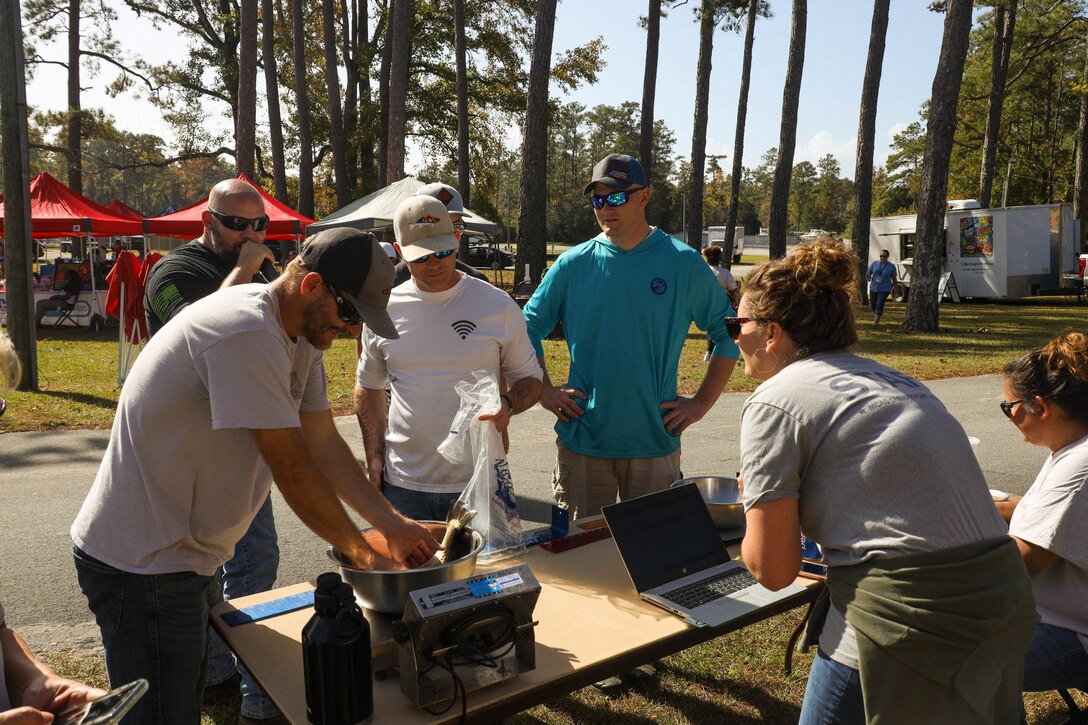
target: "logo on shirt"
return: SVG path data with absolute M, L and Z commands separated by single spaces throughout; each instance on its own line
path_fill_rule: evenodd
M 292 370 L 290 384 L 290 392 L 293 400 L 300 400 L 303 396 L 303 386 L 297 374 Z
M 459 320 L 452 323 L 452 327 L 456 333 L 460 336 L 462 340 L 466 339 L 468 335 L 476 329 L 477 325 L 471 321 L 467 320 Z
M 653 279 L 650 283 L 650 291 L 659 296 L 666 293 L 668 286 L 666 281 L 662 278 L 658 277 Z

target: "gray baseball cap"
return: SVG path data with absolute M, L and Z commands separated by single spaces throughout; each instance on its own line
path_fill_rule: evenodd
M 394 281 L 394 266 L 373 234 L 350 228 L 334 228 L 319 232 L 307 241 L 300 253 L 303 264 L 312 271 L 317 273 L 340 294 L 352 303 L 367 326 L 383 338 L 395 339 L 399 336 L 386 308 Z
M 434 182 L 425 185 L 415 192 L 415 196 L 429 196 L 437 199 L 442 202 L 448 212 L 464 214 L 464 207 L 462 198 L 457 189 L 444 183 Z

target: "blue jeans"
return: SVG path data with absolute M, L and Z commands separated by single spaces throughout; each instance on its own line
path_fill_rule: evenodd
M 221 577 L 222 597 L 228 600 L 270 590 L 276 582 L 279 557 L 279 551 L 271 498 L 269 494 L 241 541 L 236 544 L 233 558 L 224 564 L 218 573 Z M 238 670 L 242 677 L 240 689 L 242 694 L 241 713 L 249 718 L 264 719 L 280 714 L 271 700 L 260 689 L 248 671 L 237 662 L 233 654 L 217 633 L 209 628 L 208 685 L 226 681 Z
M 1074 688 L 1088 691 L 1088 652 L 1075 633 L 1069 630 L 1046 624 L 1038 624 L 1035 629 L 1033 640 L 1025 658 L 1025 665 L 1023 690 L 1031 692 Z
M 864 725 L 865 718 L 859 671 L 830 659 L 822 650 L 818 650 L 810 671 L 798 725 Z
M 434 493 L 417 491 L 400 487 L 383 482 L 382 492 L 392 505 L 404 516 L 419 521 L 446 521 L 450 504 L 461 496 L 460 492 L 454 493 Z
M 883 315 L 885 304 L 891 292 L 886 292 L 870 291 L 870 305 L 875 315 L 879 316 Z
M 125 719 L 126 723 L 191 725 L 200 721 L 201 700 L 205 684 L 208 622 L 209 610 L 218 597 L 214 576 L 204 576 L 191 572 L 150 575 L 131 574 L 102 563 L 73 546 L 73 553 L 78 582 L 100 629 L 111 688 L 139 678 L 148 679 L 151 688 Z

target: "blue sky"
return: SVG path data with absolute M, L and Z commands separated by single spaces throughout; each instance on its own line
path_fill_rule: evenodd
M 800 102 L 795 161 L 815 161 L 830 152 L 840 160 L 843 175 L 853 177 L 859 98 L 868 46 L 872 4 L 861 0 L 813 0 L 809 5 L 806 56 Z M 591 106 L 601 103 L 615 105 L 628 100 L 641 102 L 646 32 L 638 27 L 638 16 L 646 13 L 646 2 L 637 0 L 565 0 L 559 3 L 553 49 L 555 55 L 601 35 L 608 47 L 597 83 L 564 97 Z M 893 134 L 917 118 L 920 104 L 929 97 L 940 46 L 943 16 L 925 10 L 928 3 L 915 0 L 892 2 L 877 121 L 876 163 L 884 163 Z M 757 20 L 745 147 L 744 166 L 755 166 L 764 151 L 778 145 L 781 102 L 790 31 L 790 2 L 771 0 L 772 17 Z M 692 12 L 696 0 L 690 0 L 662 20 L 656 116 L 664 120 L 676 135 L 676 153 L 686 157 L 690 154 L 699 30 Z M 707 154 L 732 154 L 743 34 L 718 31 L 715 36 L 707 144 Z M 99 77 L 84 76 L 84 107 L 105 107 L 123 129 L 172 137 L 157 110 L 145 100 L 124 96 L 110 100 L 101 89 L 115 75 L 108 67 Z M 122 9 L 116 33 L 128 50 L 153 61 L 182 56 L 185 48 L 175 35 L 157 32 Z M 41 108 L 61 108 L 65 98 L 63 69 L 43 65 L 28 87 L 29 104 Z M 63 58 L 62 44 L 43 49 L 45 58 Z M 410 154 L 409 172 L 419 155 Z

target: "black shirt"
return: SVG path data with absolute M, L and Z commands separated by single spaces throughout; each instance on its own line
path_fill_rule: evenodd
M 153 336 L 161 327 L 186 306 L 218 290 L 223 281 L 235 266 L 235 262 L 224 260 L 206 246 L 198 238 L 168 254 L 154 266 L 147 283 L 144 302 L 149 334 Z M 259 272 L 253 278 L 253 282 L 267 283 L 266 277 Z

